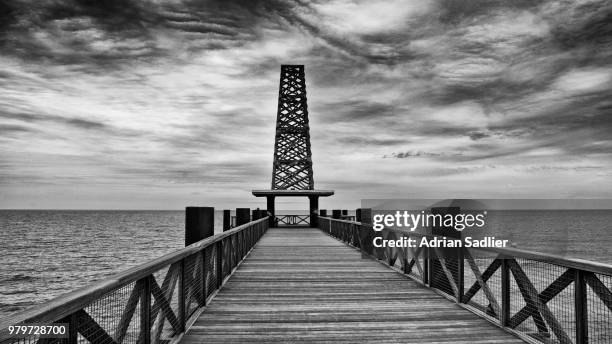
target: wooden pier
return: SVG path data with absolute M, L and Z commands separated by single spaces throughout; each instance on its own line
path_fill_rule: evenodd
M 517 337 L 449 301 L 443 297 L 368 257 L 362 257 L 361 253 L 315 228 L 272 228 L 266 233 L 229 280 L 179 342 L 185 344 L 214 343 L 252 343 L 293 342 L 325 343 L 332 342 L 355 343 L 371 342 L 382 343 L 523 343 Z
M 266 216 L 190 244 L 184 248 L 24 311 L 0 320 L 0 344 L 178 344 L 258 342 L 494 343 L 540 343 L 579 344 L 612 342 L 612 265 L 555 257 L 541 253 L 510 249 L 488 249 L 493 258 L 474 258 L 474 251 L 464 250 L 454 259 L 438 256 L 436 250 L 408 249 L 377 250 L 372 247 L 372 238 L 380 234 L 387 239 L 420 234 L 398 230 L 373 231 L 371 224 L 319 216 L 318 228 L 269 228 L 270 218 Z M 65 339 L 45 339 L 35 334 L 20 337 L 10 336 L 7 331 L 14 324 L 69 324 L 70 331 Z M 188 210 L 194 218 L 187 221 L 187 226 L 204 227 L 211 224 L 212 207 Z M 213 233 L 209 228 L 199 228 L 204 233 Z

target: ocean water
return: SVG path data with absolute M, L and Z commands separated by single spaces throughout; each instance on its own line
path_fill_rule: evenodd
M 86 211 L 32 210 L 0 210 L 0 318 L 99 280 L 113 274 L 184 247 L 184 211 Z M 612 244 L 612 211 L 604 210 L 582 211 L 510 211 L 498 212 L 490 217 L 490 224 L 496 228 L 496 233 L 501 228 L 518 248 L 558 252 L 560 246 L 568 256 L 612 263 L 610 248 Z M 222 212 L 216 212 L 215 232 L 220 233 L 222 226 Z

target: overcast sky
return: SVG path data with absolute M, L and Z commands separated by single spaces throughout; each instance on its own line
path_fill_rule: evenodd
M 266 205 L 250 195 L 250 190 L 270 187 L 274 132 L 280 64 L 305 64 L 316 189 L 336 189 L 334 198 L 320 202 L 322 207 L 356 208 L 361 198 L 612 198 L 612 3 L 608 1 L 449 0 L 389 1 L 292 1 L 68 0 L 0 1 L 0 208 L 180 209 L 187 205 L 226 207 Z M 307 200 L 298 200 L 297 208 L 306 208 Z

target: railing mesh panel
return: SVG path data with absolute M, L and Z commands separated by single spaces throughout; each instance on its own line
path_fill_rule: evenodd
M 76 320 L 76 327 L 81 336 L 83 342 L 92 342 L 103 344 L 107 343 L 110 344 L 116 339 L 122 339 L 122 343 L 136 343 L 138 338 L 139 318 L 139 313 L 137 305 L 141 292 L 140 288 L 135 288 L 135 283 L 131 283 L 113 291 L 96 300 L 80 311 L 75 314 Z
M 209 246 L 204 250 L 205 270 L 206 274 L 205 278 L 206 288 L 207 293 L 206 297 L 208 297 L 214 293 L 217 288 L 216 263 L 216 246 Z
M 0 344 L 33 344 L 37 342 L 38 338 L 38 336 L 30 336 L 26 338 L 11 338 L 5 339 L 0 341 Z
M 387 247 L 382 250 L 383 254 L 383 258 L 387 264 L 388 264 L 392 267 L 401 268 L 402 259 L 403 255 L 402 249 L 394 247 Z M 396 240 L 401 238 L 401 236 L 393 232 L 383 232 L 384 239 L 389 240 Z M 350 223 L 346 225 L 351 226 Z
M 185 307 L 186 317 L 189 318 L 198 308 L 198 307 L 204 303 L 203 294 L 202 264 L 203 265 L 202 253 L 197 253 L 186 258 L 184 265 L 184 273 L 185 279 L 184 283 L 185 287 L 185 300 L 186 304 Z
M 123 312 L 120 318 L 119 325 L 115 330 L 113 336 L 118 344 L 134 344 L 138 343 L 138 338 L 141 331 L 141 313 L 142 309 L 141 300 L 143 292 L 143 288 L 142 283 L 134 282 L 123 288 L 131 289 L 130 296 L 124 305 Z M 125 330 L 125 335 L 122 339 L 120 334 L 127 323 L 127 330 Z M 131 320 L 130 317 L 130 312 L 131 314 Z
M 590 280 L 592 285 L 587 284 L 586 291 L 587 289 L 588 331 L 589 343 L 612 343 L 612 276 L 597 274 L 593 274 L 598 280 Z
M 414 278 L 422 282 L 423 280 L 423 274 L 424 262 L 423 258 L 424 250 L 417 251 L 417 248 L 406 248 L 404 254 L 405 254 L 406 262 L 410 268 L 407 273 Z
M 473 258 L 473 263 L 477 269 L 480 278 L 490 292 L 491 301 L 487 295 L 486 291 L 479 282 L 476 274 L 471 266 L 469 257 L 464 259 L 464 293 L 465 297 L 471 296 L 469 304 L 479 309 L 486 314 L 492 317 L 500 319 L 501 297 L 501 291 L 502 287 L 501 276 L 501 267 L 499 267 L 495 257 L 480 257 L 484 254 L 479 252 L 478 258 Z M 473 289 L 478 291 L 475 293 L 472 292 Z M 488 272 L 495 270 L 492 274 Z
M 151 324 L 151 342 L 157 344 L 161 341 L 170 339 L 179 327 L 178 289 L 179 285 L 178 281 L 180 276 L 180 265 L 175 263 L 168 267 L 162 269 L 154 274 L 154 282 L 158 284 L 160 292 L 156 293 L 154 285 L 151 289 L 152 291 Z M 160 281 L 163 281 L 160 286 Z
M 564 338 L 569 338 L 573 343 L 575 339 L 574 287 L 572 283 L 572 277 L 565 278 L 561 275 L 568 269 L 563 267 L 542 262 L 519 258 L 511 269 L 517 284 L 517 290 L 511 295 L 511 304 L 518 300 L 524 300 L 526 305 L 525 309 L 531 316 L 532 322 L 526 322 L 518 326 L 517 329 L 530 334 L 537 339 L 544 340 L 552 340 L 563 343 Z M 564 281 L 570 285 L 563 285 Z M 556 290 L 565 287 L 562 291 Z M 547 302 L 543 302 L 547 299 L 551 299 Z M 538 292 L 535 296 L 533 291 Z M 520 270 L 524 272 L 523 276 Z
M 518 285 L 516 281 L 513 277 L 510 277 L 509 285 L 510 295 L 510 313 L 512 317 L 512 320 L 514 320 L 514 315 L 522 309 L 526 307 L 527 304 L 523 297 L 521 293 Z M 512 327 L 526 333 L 532 333 L 537 332 L 537 328 L 534 321 L 532 317 L 530 317 L 518 326 L 514 325 Z M 530 311 L 534 308 L 528 307 L 527 310 Z
M 446 256 L 442 251 L 438 251 L 434 259 L 431 260 L 430 268 L 432 268 L 430 284 L 433 287 L 438 289 L 451 296 L 455 296 L 455 292 L 451 281 L 454 281 L 454 286 L 457 287 L 459 280 L 459 266 L 457 258 Z M 447 275 L 447 273 L 451 275 L 451 279 Z

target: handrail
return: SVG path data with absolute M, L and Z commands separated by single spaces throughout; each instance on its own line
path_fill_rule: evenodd
M 323 216 L 319 216 L 320 219 L 324 219 L 331 220 L 338 222 L 349 224 L 358 225 L 365 225 L 365 223 L 360 222 L 356 221 L 352 221 L 340 219 L 335 219 L 331 217 L 327 216 L 328 217 Z
M 204 273 L 204 254 L 206 250 L 215 250 L 215 265 L 216 271 L 212 272 L 217 277 L 226 275 L 225 270 L 230 270 L 238 264 L 238 258 L 242 259 L 267 229 L 269 218 L 265 217 L 207 238 L 183 248 L 106 278 L 104 280 L 62 295 L 44 303 L 0 319 L 0 340 L 4 340 L 3 331 L 12 325 L 23 323 L 47 323 L 56 322 L 82 310 L 92 302 L 99 299 L 105 295 L 134 282 L 141 281 L 148 278 L 165 267 L 170 266 L 167 275 L 174 272 L 170 271 L 174 265 L 180 264 L 179 283 L 184 284 L 185 260 L 193 257 L 195 259 L 197 255 L 202 256 L 202 262 L 196 260 L 197 267 Z M 216 288 L 220 288 L 220 283 L 217 283 Z M 194 293 L 199 292 L 195 290 L 188 290 Z M 197 283 L 207 283 L 202 280 Z M 223 245 L 226 241 L 230 245 Z M 157 299 L 160 295 L 154 295 Z M 180 294 L 186 292 L 182 290 Z
M 485 251 L 500 254 L 506 257 L 521 258 L 535 260 L 569 268 L 573 268 L 601 274 L 612 275 L 612 264 L 598 262 L 577 258 L 567 257 L 535 251 L 513 248 L 480 247 L 478 251 Z M 414 235 L 422 237 L 434 238 L 439 236 L 408 231 L 400 229 L 391 228 L 387 230 L 402 234 Z
M 320 216 L 318 224 L 321 230 L 361 250 L 411 278 L 433 289 L 467 309 L 530 342 L 560 343 L 565 344 L 612 343 L 612 329 L 609 325 L 612 321 L 612 265 L 580 259 L 561 257 L 544 253 L 512 248 L 474 248 L 462 247 L 441 249 L 427 246 L 403 248 L 391 247 L 374 247 L 373 242 L 374 237 L 397 240 L 397 235 L 434 238 L 439 236 L 398 229 L 387 229 L 377 232 L 373 230 L 372 225 Z M 473 255 L 474 250 L 494 253 L 493 257 L 480 257 Z
M 612 275 L 612 264 L 592 261 L 578 258 L 566 257 L 540 252 L 528 250 L 512 248 L 501 248 L 483 247 L 478 250 L 491 252 L 504 255 L 503 256 L 519 258 L 530 259 L 553 264 L 565 267 L 586 270 L 590 272 Z M 403 229 L 391 228 L 386 228 L 386 230 L 404 235 L 433 238 L 438 236 L 434 235 L 408 231 Z M 359 226 L 366 225 L 360 222 L 343 220 L 339 219 L 334 219 L 330 217 L 318 217 L 321 219 L 327 219 L 337 222 Z

